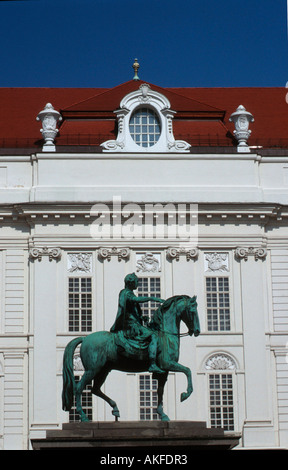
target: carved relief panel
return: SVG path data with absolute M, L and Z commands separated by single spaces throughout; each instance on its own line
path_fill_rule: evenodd
M 212 252 L 208 253 L 204 253 L 204 269 L 205 273 L 213 273 L 217 274 L 224 273 L 228 273 L 230 269 L 229 266 L 229 255 L 226 251 L 226 253 L 222 252 Z
M 147 252 L 143 254 L 141 253 L 136 253 L 136 272 L 139 273 L 160 273 L 161 271 L 161 257 L 160 253 L 157 253 Z
M 68 253 L 67 256 L 67 268 L 68 272 L 72 274 L 83 274 L 92 273 L 92 253 L 90 252 L 79 252 L 75 253 Z

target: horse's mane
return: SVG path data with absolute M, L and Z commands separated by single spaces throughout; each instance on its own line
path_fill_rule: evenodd
M 156 311 L 153 316 L 153 319 L 149 326 L 153 329 L 158 329 L 162 322 L 163 316 L 167 310 L 171 308 L 171 306 L 179 300 L 181 300 L 185 298 L 187 299 L 191 298 L 187 295 L 175 295 L 165 300 L 165 302 L 160 305 Z

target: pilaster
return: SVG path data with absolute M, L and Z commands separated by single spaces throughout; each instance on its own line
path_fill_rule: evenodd
M 56 361 L 57 305 L 58 286 L 57 269 L 57 261 L 61 255 L 61 250 L 57 248 L 50 249 L 45 247 L 43 248 L 34 248 L 30 250 L 30 266 L 33 273 L 31 291 L 33 296 L 32 309 L 33 307 L 34 345 L 33 357 L 34 359 L 34 371 L 33 382 L 34 380 L 33 394 L 32 429 L 38 431 L 51 426 L 56 428 L 57 418 L 57 400 L 54 399 L 57 395 L 56 372 L 57 368 Z
M 266 250 L 260 248 L 255 249 L 251 247 L 247 249 L 243 248 L 236 250 L 235 257 L 241 264 L 242 305 L 243 319 L 244 365 L 245 369 L 246 393 L 246 418 L 244 422 L 243 433 L 243 440 L 245 447 L 266 446 L 271 446 L 275 445 L 274 431 L 271 419 L 271 406 L 269 390 L 269 365 L 267 359 L 267 353 L 265 331 L 265 314 L 267 307 L 267 282 L 265 273 L 266 271 Z

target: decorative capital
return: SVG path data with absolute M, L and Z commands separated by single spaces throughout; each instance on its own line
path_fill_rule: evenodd
M 51 248 L 45 247 L 43 248 L 31 248 L 29 252 L 30 258 L 34 260 L 37 259 L 39 260 L 37 261 L 41 261 L 43 256 L 47 256 L 49 257 L 49 261 L 51 261 L 55 258 L 57 260 L 61 258 L 61 249 L 59 248 Z
M 55 110 L 51 103 L 47 103 L 44 109 L 40 112 L 36 118 L 37 122 L 41 120 L 43 128 L 40 131 L 45 141 L 44 145 L 42 150 L 47 152 L 56 150 L 54 143 L 54 140 L 58 132 L 60 131 L 56 128 L 57 122 L 62 120 L 62 117 L 59 112 Z
M 263 247 L 255 248 L 251 247 L 247 248 L 239 247 L 235 249 L 235 258 L 239 260 L 243 259 L 246 261 L 248 260 L 248 256 L 254 256 L 255 260 L 261 259 L 263 260 L 266 258 L 267 254 L 267 249 Z
M 172 260 L 176 259 L 176 261 L 179 261 L 180 256 L 186 256 L 186 260 L 188 261 L 191 259 L 195 260 L 198 258 L 199 250 L 196 248 L 192 248 L 188 249 L 183 247 L 181 248 L 177 248 L 171 247 L 167 249 L 167 258 Z
M 118 261 L 124 260 L 128 260 L 130 256 L 130 249 L 128 248 L 121 248 L 119 249 L 115 247 L 111 248 L 100 248 L 98 252 L 98 257 L 103 260 L 108 259 L 106 260 L 110 261 L 112 256 L 116 256 L 118 257 Z

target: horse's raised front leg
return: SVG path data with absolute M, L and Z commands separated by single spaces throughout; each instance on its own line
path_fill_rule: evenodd
M 191 370 L 189 368 L 182 365 L 176 362 L 171 362 L 167 365 L 167 369 L 169 366 L 169 371 L 181 372 L 185 374 L 187 378 L 187 391 L 181 393 L 181 403 L 185 400 L 191 395 L 193 391 Z
M 157 412 L 160 417 L 162 421 L 170 421 L 169 417 L 164 413 L 163 408 L 163 399 L 164 389 L 167 379 L 168 375 L 168 371 L 164 374 L 153 374 L 153 378 L 157 379 L 158 383 L 157 393 L 158 399 L 157 408 Z
M 101 391 L 101 387 L 105 381 L 110 371 L 109 369 L 108 371 L 104 371 L 100 373 L 94 377 L 94 384 L 92 389 L 92 393 L 106 401 L 112 408 L 112 415 L 116 417 L 116 418 L 120 417 L 120 413 L 117 405 L 115 401 L 110 398 Z

